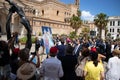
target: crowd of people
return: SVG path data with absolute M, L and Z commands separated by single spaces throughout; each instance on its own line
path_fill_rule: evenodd
M 34 55 L 33 53 L 31 58 L 30 55 L 31 57 L 30 50 L 31 49 L 26 48 L 20 49 L 20 45 L 16 41 L 16 35 L 12 35 L 14 36 L 7 42 L 3 40 L 0 40 L 0 80 L 120 80 L 120 70 L 119 72 L 120 64 L 120 41 L 116 41 L 97 39 L 87 39 L 83 38 L 71 39 L 68 37 L 63 37 L 57 36 L 53 37 L 54 46 L 50 48 L 47 58 L 42 61 L 40 61 L 39 47 L 43 47 L 43 43 L 42 43 L 38 45 L 37 43 L 39 43 L 38 39 L 36 38 L 35 50 Z M 36 63 L 32 60 L 36 57 L 37 60 Z M 18 37 L 17 40 L 18 42 Z M 42 42 L 44 41 L 39 41 Z M 77 68 L 80 67 L 79 69 Z
M 40 41 L 42 43 L 39 43 L 39 40 L 36 37 L 35 50 L 36 51 L 32 51 L 33 53 L 31 56 L 30 51 L 32 45 L 31 38 L 31 34 L 32 30 L 30 26 L 29 22 L 25 16 L 24 12 L 21 7 L 20 7 L 16 4 L 10 0 L 4 0 L 7 1 L 11 6 L 9 10 L 8 18 L 6 23 L 7 37 L 8 41 L 0 40 L 0 80 L 120 80 L 120 70 L 119 72 L 120 64 L 120 41 L 116 41 L 97 39 L 87 39 L 83 38 L 73 39 L 71 40 L 68 36 L 67 38 L 58 36 L 57 37 L 53 37 L 54 46 L 50 47 L 50 49 L 47 54 L 47 58 L 40 62 L 39 47 L 43 46 L 43 50 L 45 48 L 44 43 L 44 41 Z M 26 43 L 25 48 L 21 49 L 19 44 L 18 35 L 19 34 L 15 33 L 11 37 L 10 26 L 11 18 L 13 13 L 15 13 L 16 11 L 19 16 L 20 16 L 21 22 L 25 27 L 27 31 L 27 39 Z M 0 27 L 0 32 L 1 32 L 1 28 Z M 0 33 L 0 38 L 1 36 L 1 34 Z M 37 59 L 36 60 L 36 61 L 33 60 Z M 50 46 L 45 46 L 48 47 Z

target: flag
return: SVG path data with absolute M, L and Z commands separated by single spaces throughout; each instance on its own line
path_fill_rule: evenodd
M 54 46 L 53 40 L 52 37 L 52 33 L 51 28 L 46 26 L 42 26 L 42 36 L 44 44 L 44 46 L 46 50 L 46 54 L 48 54 L 51 47 Z

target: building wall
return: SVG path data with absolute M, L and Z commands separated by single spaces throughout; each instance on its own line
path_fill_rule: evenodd
M 6 25 L 5 22 L 6 24 L 6 20 L 7 14 L 6 15 L 4 9 L 1 8 L 0 11 L 0 20 L 1 32 L 4 33 L 6 32 L 6 27 L 5 29 Z
M 110 33 L 112 38 L 115 39 L 119 37 L 120 37 L 119 30 L 120 32 L 120 16 L 112 16 L 108 18 L 109 21 L 107 25 L 108 29 L 108 33 Z
M 39 0 L 41 1 L 37 0 L 12 0 L 18 5 L 23 8 L 24 11 L 26 16 L 30 22 L 30 24 L 33 30 L 33 34 L 34 32 L 37 36 L 40 31 L 41 33 L 41 26 L 48 26 L 52 28 L 53 34 L 69 34 L 72 30 L 73 32 L 73 30 L 68 23 L 65 22 L 65 19 L 69 19 L 74 13 L 76 15 L 77 10 L 78 6 L 74 4 L 70 4 L 70 5 L 62 3 L 58 0 Z M 12 32 L 17 31 L 22 34 L 26 34 L 25 29 L 22 24 L 21 26 L 20 19 L 17 14 L 14 14 L 12 18 Z

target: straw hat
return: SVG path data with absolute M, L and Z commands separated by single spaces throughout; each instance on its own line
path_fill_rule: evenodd
M 31 78 L 35 75 L 36 69 L 35 65 L 31 63 L 24 63 L 17 71 L 17 75 L 18 79 L 26 80 Z
M 116 49 L 115 50 L 114 49 L 112 53 L 115 55 L 119 55 L 120 54 L 120 50 Z

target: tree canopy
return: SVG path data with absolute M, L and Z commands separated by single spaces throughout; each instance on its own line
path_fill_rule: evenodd
M 70 24 L 73 29 L 75 29 L 75 33 L 77 33 L 78 29 L 81 27 L 82 23 L 82 21 L 80 17 L 81 15 L 81 13 L 78 9 L 77 14 L 78 15 L 73 15 L 70 19 Z
M 107 25 L 108 21 L 108 16 L 106 14 L 102 13 L 98 14 L 95 16 L 94 22 L 95 24 L 98 28 L 100 32 L 100 36 L 101 38 L 102 30 L 103 29 L 105 29 Z

